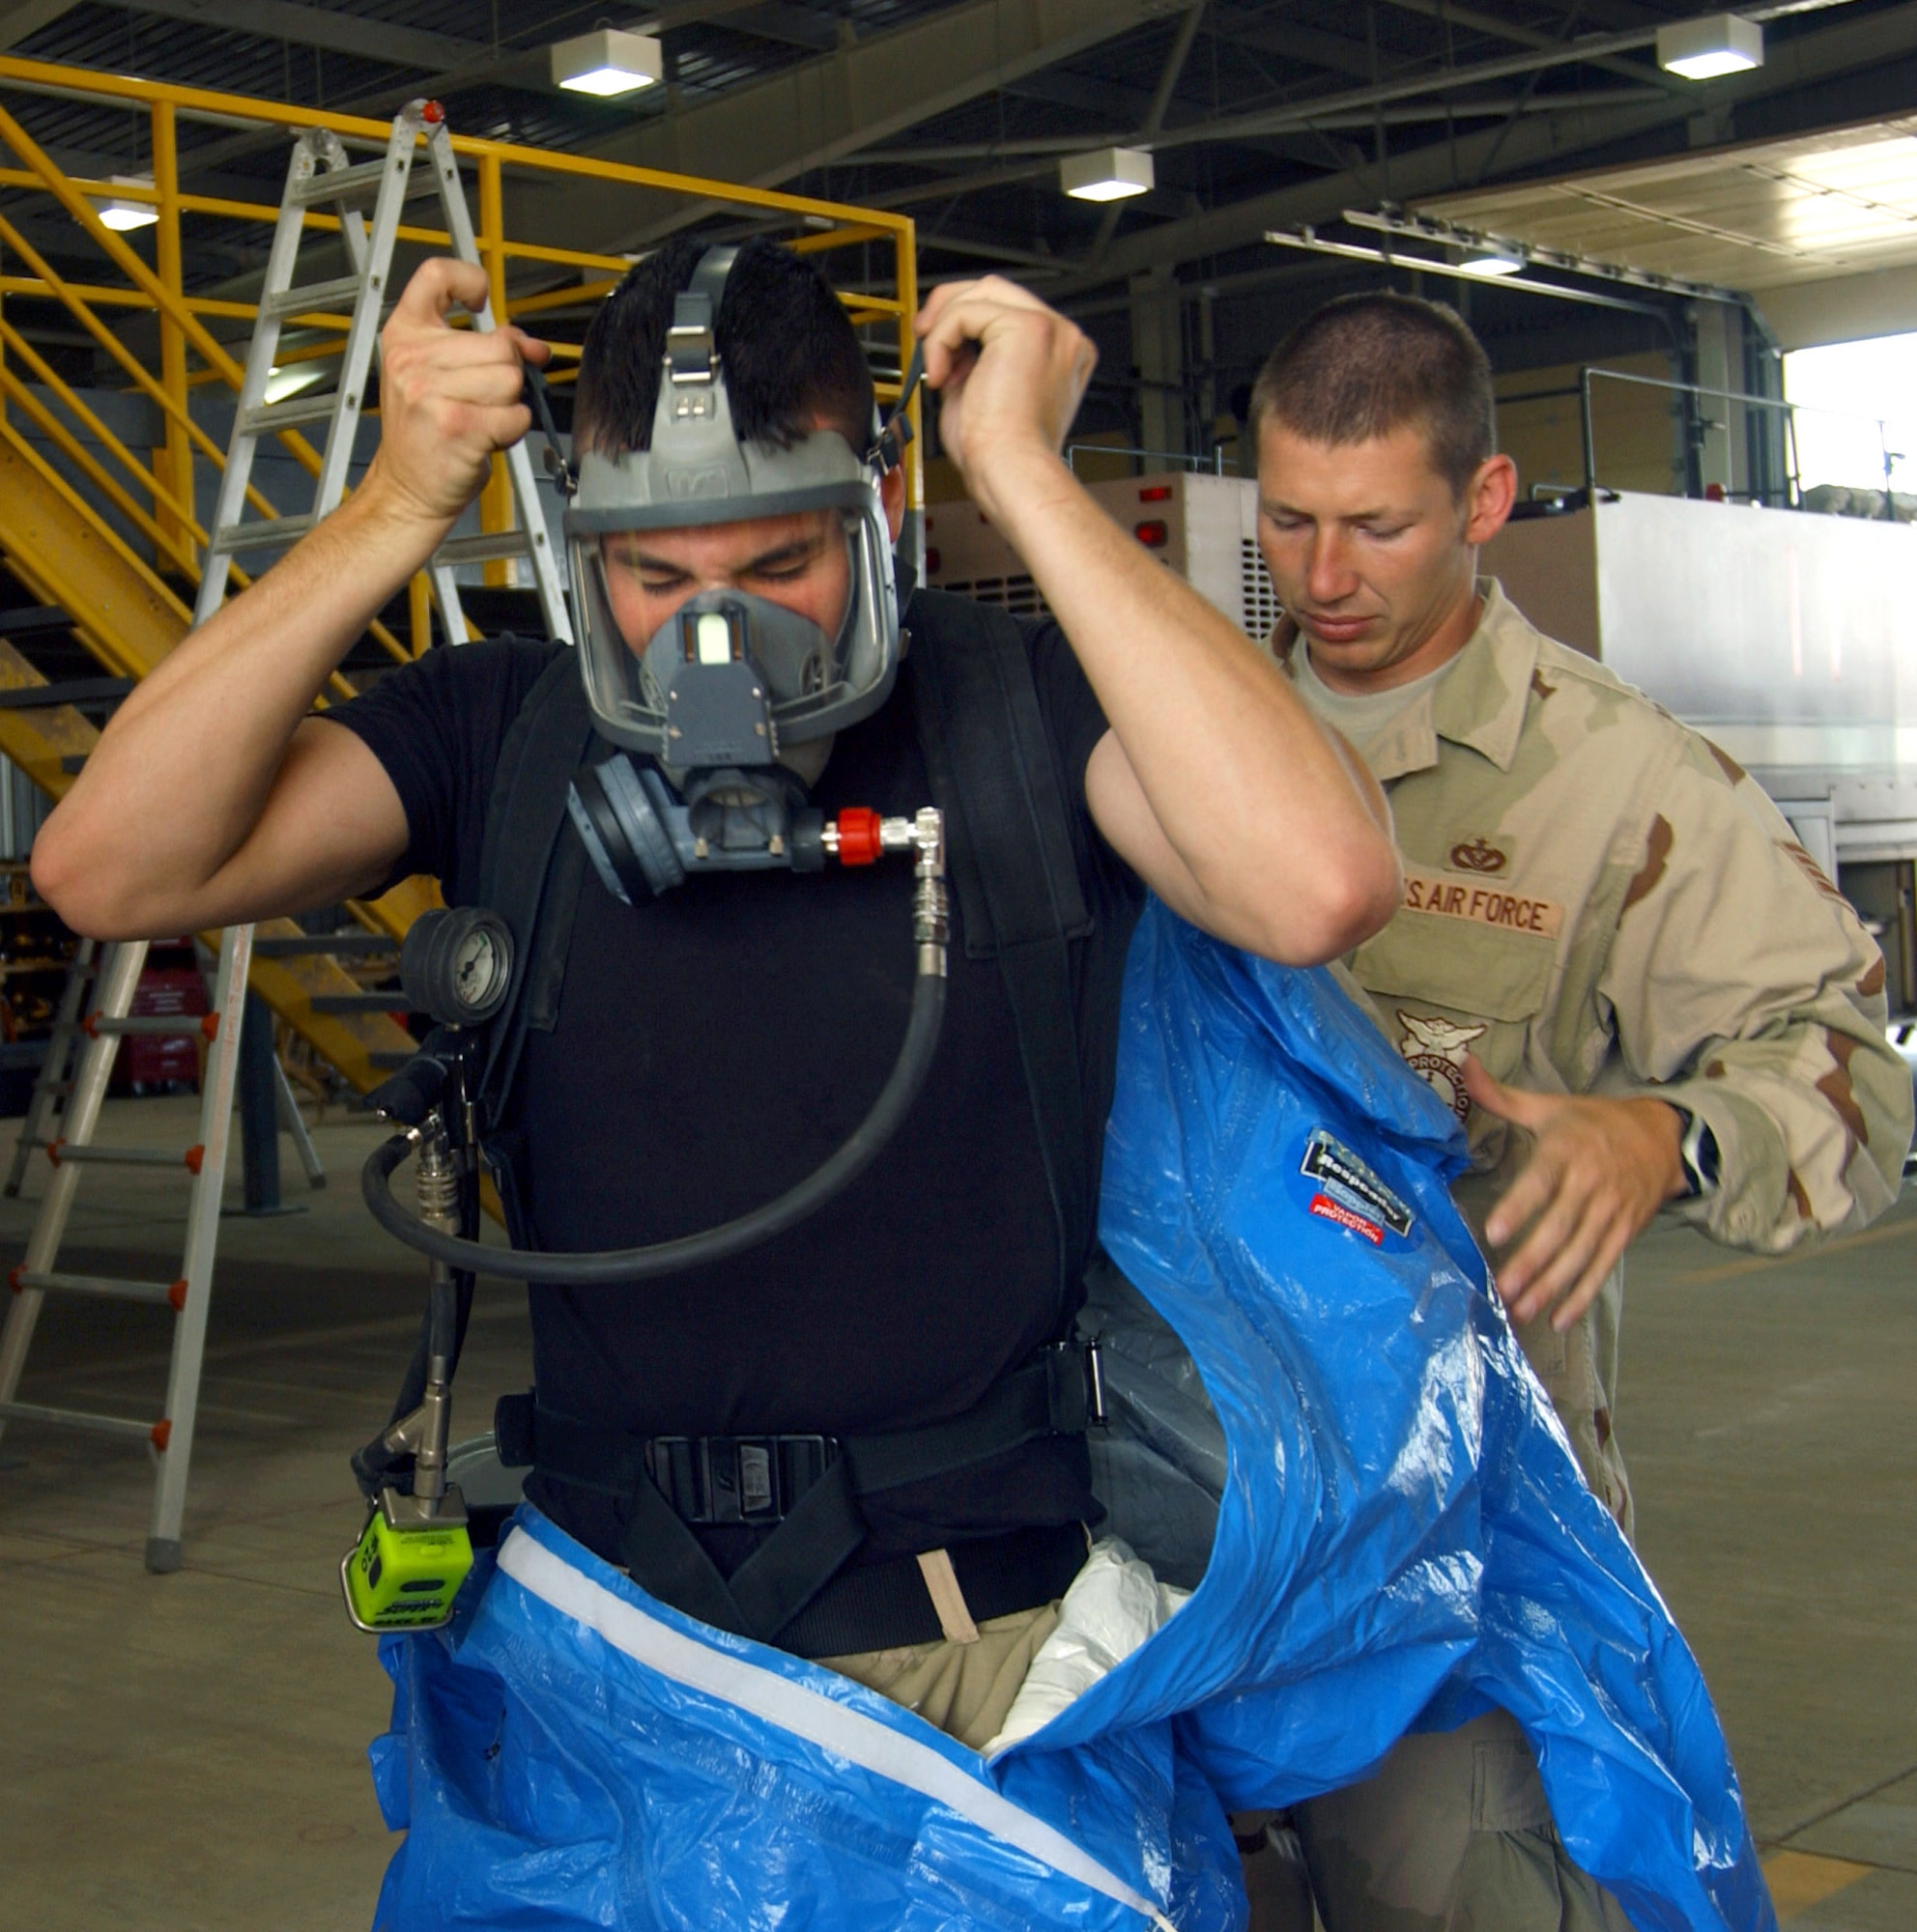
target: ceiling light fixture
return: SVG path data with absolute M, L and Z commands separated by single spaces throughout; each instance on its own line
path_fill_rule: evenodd
M 1519 273 L 1526 265 L 1520 257 L 1509 253 L 1485 251 L 1466 258 L 1457 265 L 1462 272 L 1488 278 L 1496 278 Z
M 1703 81 L 1763 66 L 1764 56 L 1763 32 L 1760 24 L 1731 13 L 1724 13 L 1662 26 L 1656 32 L 1656 52 L 1659 68 L 1690 80 Z
M 157 208 L 153 202 L 121 197 L 108 201 L 99 212 L 102 225 L 117 232 L 126 232 L 157 224 L 159 218 Z M 114 186 L 153 189 L 154 184 L 150 177 L 114 175 L 111 180 Z
M 1062 158 L 1060 165 L 1060 184 L 1068 197 L 1094 202 L 1109 202 L 1150 192 L 1156 185 L 1152 152 L 1140 149 L 1111 147 Z
M 661 81 L 664 76 L 663 50 L 657 37 L 604 28 L 554 44 L 549 51 L 552 79 L 561 89 L 605 98 L 621 97 Z

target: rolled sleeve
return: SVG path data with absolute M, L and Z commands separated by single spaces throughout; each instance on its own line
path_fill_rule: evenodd
M 1702 742 L 1672 775 L 1630 884 L 1599 991 L 1613 1009 L 1618 1051 L 1598 1091 L 1648 1094 L 1684 1108 L 1708 1124 L 1720 1150 L 1720 1184 L 1674 1210 L 1720 1240 L 1762 1251 L 1780 1251 L 1810 1236 L 1863 1227 L 1894 1201 L 1912 1132 L 1911 1076 L 1885 1035 L 1884 960 L 1861 922 L 1796 842 L 1788 824 L 1748 778 L 1718 761 Z

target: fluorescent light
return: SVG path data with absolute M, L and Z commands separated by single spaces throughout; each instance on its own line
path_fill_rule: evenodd
M 126 232 L 156 224 L 158 220 L 158 210 L 155 204 L 147 201 L 118 198 L 106 203 L 100 211 L 100 218 L 104 226 L 117 232 Z M 114 185 L 153 188 L 152 178 L 116 175 L 111 178 Z
M 1760 67 L 1765 59 L 1761 25 L 1733 14 L 1726 13 L 1670 24 L 1656 30 L 1656 50 L 1659 67 L 1687 79 L 1702 81 Z
M 1062 188 L 1069 197 L 1095 202 L 1108 202 L 1150 192 L 1156 184 L 1153 156 L 1150 151 L 1113 147 L 1062 158 L 1059 168 Z
M 312 361 L 282 366 L 276 365 L 270 370 L 264 392 L 264 402 L 270 406 L 289 399 L 314 386 L 332 372 L 329 362 L 316 359 Z
M 1488 278 L 1495 278 L 1517 273 L 1525 267 L 1524 261 L 1514 255 L 1501 251 L 1485 251 L 1466 258 L 1457 265 L 1462 272 Z
M 659 82 L 664 76 L 663 51 L 658 38 L 601 27 L 594 32 L 554 44 L 550 50 L 551 74 L 555 84 L 563 89 L 603 98 L 619 97 Z

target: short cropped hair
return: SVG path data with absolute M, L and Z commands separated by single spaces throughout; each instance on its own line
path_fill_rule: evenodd
M 1457 313 L 1445 305 L 1385 291 L 1336 298 L 1306 319 L 1271 353 L 1252 389 L 1250 421 L 1256 435 L 1270 419 L 1310 441 L 1332 446 L 1371 440 L 1412 423 L 1423 428 L 1434 468 L 1461 499 L 1474 474 L 1497 448 L 1492 371 L 1482 347 Z
M 735 431 L 742 440 L 788 447 L 820 423 L 840 431 L 858 452 L 871 440 L 874 393 L 868 362 L 843 304 L 812 260 L 758 237 L 744 243 L 727 280 L 715 319 L 715 346 L 722 362 Z M 581 446 L 611 455 L 648 448 L 674 298 L 692 279 L 707 244 L 681 237 L 634 266 L 596 314 L 584 344 L 574 409 L 574 433 Z

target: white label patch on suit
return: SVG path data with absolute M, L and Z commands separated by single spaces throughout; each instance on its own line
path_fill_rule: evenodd
M 1404 909 L 1473 922 L 1493 927 L 1555 937 L 1560 928 L 1564 910 L 1559 903 L 1525 895 L 1498 886 L 1406 868 Z
M 1379 1245 L 1384 1228 L 1400 1236 L 1408 1236 L 1415 1221 L 1411 1209 L 1366 1162 L 1324 1128 L 1311 1132 L 1301 1164 L 1301 1173 L 1316 1183 L 1317 1191 L 1306 1211 L 1331 1220 Z
M 1468 1046 L 1488 1032 L 1488 1024 L 1467 1026 L 1436 1016 L 1419 1015 L 1399 1008 L 1395 1016 L 1406 1030 L 1398 1047 L 1409 1067 L 1422 1077 L 1462 1122 L 1469 1118 L 1470 1102 L 1463 1082 L 1462 1068 Z

